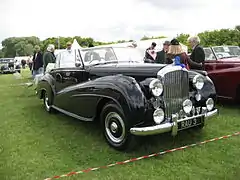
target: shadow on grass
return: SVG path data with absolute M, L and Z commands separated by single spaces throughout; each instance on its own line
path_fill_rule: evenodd
M 204 129 L 200 130 L 193 128 L 194 129 L 189 129 L 184 131 L 180 131 L 177 136 L 173 137 L 172 137 L 170 133 L 166 133 L 158 135 L 151 136 L 139 137 L 140 141 L 138 144 L 138 146 L 131 151 L 125 151 L 124 154 L 130 157 L 132 157 L 139 156 L 162 151 L 174 148 L 179 147 L 198 142 L 205 140 L 204 137 Z M 57 116 L 58 121 L 65 124 L 66 125 L 74 127 L 76 131 L 78 131 L 82 133 L 86 133 L 86 137 L 87 136 L 93 141 L 97 141 L 97 145 L 99 143 L 105 145 L 103 146 L 108 146 L 107 142 L 104 139 L 102 131 L 100 127 L 100 123 L 98 122 L 83 122 L 67 116 L 59 112 L 55 112 L 57 113 L 53 116 Z M 109 146 L 109 150 L 112 151 L 119 152 L 114 150 L 114 149 Z M 70 143 L 69 149 L 75 148 L 75 144 L 72 148 Z M 81 142 L 78 144 L 82 146 Z M 74 134 L 78 136 L 78 133 Z M 67 141 L 67 139 L 64 140 Z M 91 151 L 91 149 L 88 150 Z M 96 151 L 98 151 L 97 148 Z

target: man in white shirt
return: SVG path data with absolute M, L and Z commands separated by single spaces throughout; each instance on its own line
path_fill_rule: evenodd
M 69 42 L 68 41 L 66 50 L 61 52 L 57 55 L 56 66 L 61 68 L 70 67 L 75 67 L 75 51 L 71 49 L 72 44 Z

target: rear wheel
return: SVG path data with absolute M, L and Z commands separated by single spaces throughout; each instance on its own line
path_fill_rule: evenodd
M 47 112 L 51 113 L 53 109 L 51 106 L 52 104 L 51 105 L 51 101 L 50 97 L 46 91 L 43 92 L 43 97 L 44 107 Z
M 130 128 L 126 118 L 122 110 L 119 106 L 112 102 L 111 103 L 107 103 L 103 108 L 101 114 L 101 124 L 103 133 L 106 140 L 109 145 L 118 150 L 123 150 L 132 149 L 136 144 L 136 137 L 131 134 L 130 133 Z

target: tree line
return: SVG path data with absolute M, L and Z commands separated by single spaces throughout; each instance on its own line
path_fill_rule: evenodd
M 48 38 L 42 41 L 38 37 L 33 36 L 29 37 L 11 37 L 7 38 L 2 41 L 2 49 L 0 49 L 0 58 L 5 57 L 26 56 L 33 55 L 35 45 L 39 45 L 42 51 L 45 51 L 49 43 L 50 44 L 54 44 L 56 48 L 64 49 L 68 41 L 73 41 L 73 39 L 76 39 L 81 47 L 88 47 L 91 43 L 95 46 L 102 45 L 117 43 L 129 42 L 133 42 L 133 40 L 121 40 L 114 42 L 102 42 L 96 41 L 90 37 L 83 37 L 79 36 L 71 37 L 58 37 L 60 38 L 54 37 Z M 198 34 L 201 40 L 201 46 L 210 46 L 231 45 L 235 45 L 240 46 L 240 25 L 238 25 L 233 29 L 223 29 L 211 31 L 205 31 Z M 187 45 L 187 38 L 191 35 L 187 34 L 179 34 L 176 38 L 182 43 Z M 143 36 L 140 40 L 144 40 L 165 38 L 165 36 L 151 37 Z M 192 49 L 189 47 L 190 51 Z

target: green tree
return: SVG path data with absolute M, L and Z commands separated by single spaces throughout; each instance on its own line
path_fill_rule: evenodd
M 182 34 L 177 35 L 176 39 L 181 43 L 187 45 L 188 43 L 187 44 L 187 39 L 188 39 L 190 35 L 189 34 L 185 34 L 181 33 Z
M 150 38 L 145 35 L 141 38 L 141 40 L 145 40 L 152 39 Z
M 236 28 L 239 32 L 240 30 L 240 25 L 236 25 L 235 30 Z
M 128 41 L 125 40 L 119 40 L 115 43 L 124 43 Z
M 14 45 L 15 53 L 16 51 L 16 56 L 23 56 L 26 54 L 24 53 L 25 47 L 26 45 L 24 41 L 20 41 Z
M 204 46 L 213 46 L 228 45 L 240 45 L 240 31 L 239 31 L 236 29 L 219 29 L 221 30 L 207 31 L 203 32 L 198 34 L 201 40 L 201 44 Z
M 0 58 L 3 58 L 4 56 L 4 54 L 3 49 L 0 49 Z
M 32 55 L 33 55 L 34 50 L 34 46 L 32 44 L 29 44 L 25 45 L 24 51 L 25 55 L 29 56 Z
M 34 53 L 33 52 L 33 47 L 40 44 L 40 40 L 38 37 L 32 36 L 30 37 L 11 37 L 6 39 L 2 41 L 2 45 L 4 50 L 3 50 L 5 58 L 6 57 L 14 57 L 17 55 L 22 56 L 30 54 Z
M 140 39 L 143 40 L 155 39 L 159 39 L 166 38 L 166 36 L 156 36 L 148 37 L 145 35 Z

